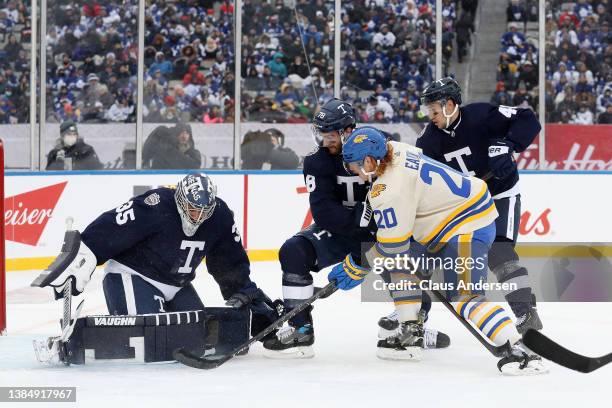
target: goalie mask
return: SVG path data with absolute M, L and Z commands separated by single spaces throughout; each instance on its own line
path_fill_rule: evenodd
M 207 175 L 201 174 L 191 174 L 187 176 L 178 183 L 175 193 L 175 199 L 178 211 L 181 218 L 183 231 L 188 236 L 193 236 L 199 227 L 204 221 L 212 216 L 216 203 L 216 187 Z

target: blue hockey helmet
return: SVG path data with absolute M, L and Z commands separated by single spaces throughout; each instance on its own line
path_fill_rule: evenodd
M 362 167 L 366 157 L 371 157 L 378 161 L 383 159 L 387 153 L 387 139 L 381 131 L 371 126 L 366 126 L 355 129 L 343 146 L 343 161 L 348 165 L 353 164 L 357 164 Z
M 421 95 L 420 102 L 421 105 L 425 105 L 436 102 L 442 101 L 453 100 L 456 105 L 460 105 L 462 103 L 461 96 L 461 89 L 459 83 L 454 78 L 449 76 L 432 82 L 424 89 Z
M 356 114 L 354 109 L 350 103 L 336 98 L 332 98 L 324 104 L 314 116 L 312 122 L 312 132 L 316 142 L 319 146 L 323 139 L 321 134 L 334 131 L 338 131 L 341 136 L 347 127 L 356 127 Z
M 197 173 L 193 174 L 189 174 L 178 183 L 175 193 L 175 199 L 178 211 L 181 218 L 184 233 L 188 236 L 193 236 L 198 228 L 204 221 L 212 216 L 216 203 L 216 187 L 210 178 L 206 175 L 202 173 Z

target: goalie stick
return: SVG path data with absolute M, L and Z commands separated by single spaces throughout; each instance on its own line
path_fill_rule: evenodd
M 211 369 L 216 368 L 225 363 L 239 353 L 246 349 L 254 343 L 264 338 L 275 329 L 302 311 L 319 298 L 325 298 L 329 296 L 337 290 L 334 282 L 330 282 L 320 290 L 316 291 L 312 296 L 272 323 L 258 334 L 252 337 L 246 342 L 238 346 L 226 355 L 198 356 L 183 348 L 175 349 L 172 356 L 179 362 L 190 367 L 201 369 Z
M 589 357 L 578 354 L 563 347 L 540 332 L 530 328 L 523 336 L 523 342 L 527 347 L 542 357 L 555 363 L 570 369 L 584 373 L 589 373 L 598 369 L 612 362 L 612 353 L 607 354 L 600 357 Z

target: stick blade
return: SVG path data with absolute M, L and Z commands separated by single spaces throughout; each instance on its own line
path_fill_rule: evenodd
M 544 358 L 567 368 L 584 373 L 589 373 L 600 368 L 608 363 L 612 362 L 612 353 L 599 357 L 594 358 L 583 356 L 567 349 L 552 340 L 540 332 L 529 328 L 523 337 L 524 344 L 530 349 Z
M 213 369 L 218 367 L 226 361 L 227 361 L 226 356 L 221 356 L 205 358 L 200 357 L 187 350 L 183 348 L 179 348 L 173 351 L 173 358 L 180 363 L 193 368 L 200 369 Z

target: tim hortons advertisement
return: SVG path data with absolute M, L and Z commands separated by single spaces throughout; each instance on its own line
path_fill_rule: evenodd
M 612 134 L 612 125 L 595 125 L 591 126 L 575 125 L 563 125 L 552 124 L 546 125 L 545 162 L 541 168 L 545 170 L 612 170 L 612 144 L 609 139 Z M 539 141 L 537 137 L 533 144 L 524 152 L 520 155 L 517 161 L 520 170 L 538 169 Z
M 61 247 L 67 217 L 73 217 L 76 228 L 82 230 L 96 217 L 104 211 L 112 209 L 127 201 L 131 197 L 160 186 L 173 186 L 184 174 L 134 174 L 115 175 L 6 176 L 5 209 L 6 245 L 8 269 L 16 269 L 16 260 L 51 257 L 57 255 Z M 600 174 L 525 174 L 521 176 L 522 206 L 519 234 L 522 242 L 610 242 L 612 238 L 606 222 L 612 195 L 609 187 L 612 175 Z M 245 245 L 253 253 L 264 253 L 268 255 L 253 260 L 267 259 L 291 236 L 312 222 L 308 201 L 308 195 L 301 173 L 293 174 L 231 174 L 215 173 L 210 175 L 218 187 L 218 195 L 225 200 L 233 211 Z

